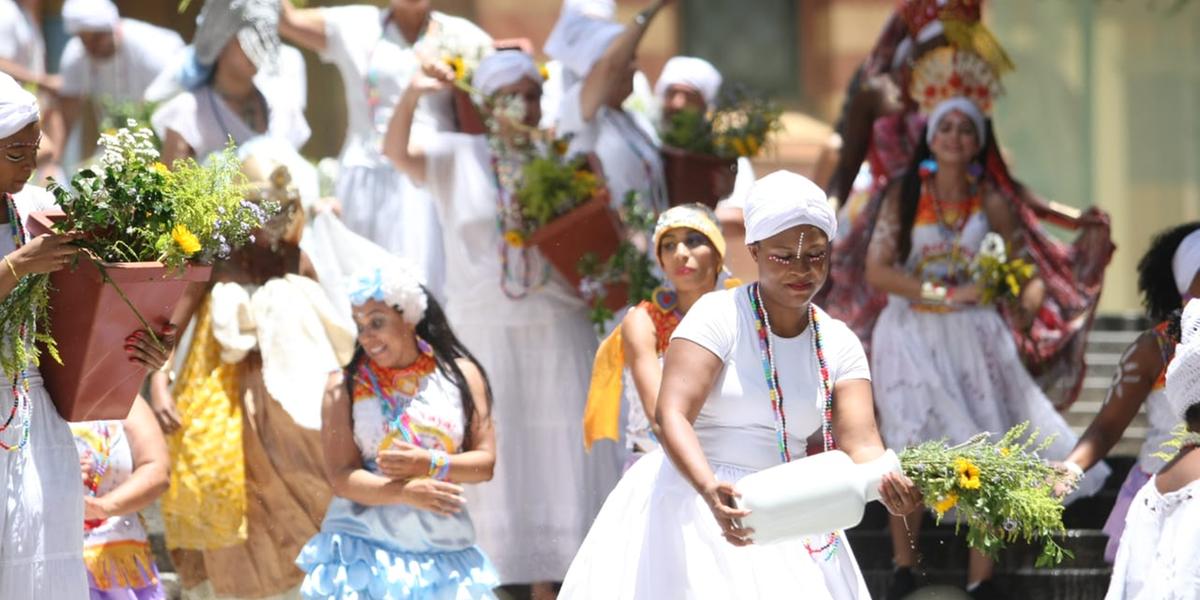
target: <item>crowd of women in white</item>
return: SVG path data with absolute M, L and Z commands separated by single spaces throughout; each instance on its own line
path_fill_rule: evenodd
M 294 208 L 215 272 L 213 284 L 189 291 L 173 322 L 193 329 L 173 358 L 152 351 L 132 336 L 130 353 L 150 374 L 150 403 L 139 399 L 127 420 L 73 425 L 87 479 L 103 457 L 108 476 L 83 508 L 74 444 L 31 368 L 33 414 L 28 444 L 4 455 L 0 598 L 163 598 L 138 511 L 162 496 L 168 543 L 187 595 L 195 597 L 480 598 L 504 584 L 530 584 L 534 598 L 690 598 L 745 597 L 868 598 L 866 584 L 843 532 L 761 547 L 739 523 L 737 479 L 802 455 L 815 431 L 862 463 L 895 446 L 1004 429 L 1026 419 L 1059 434 L 1049 458 L 1066 459 L 1075 438 L 1024 368 L 1004 322 L 944 256 L 975 253 L 989 230 L 1020 244 L 1016 211 L 991 183 L 968 173 L 989 140 L 985 108 L 958 96 L 929 107 L 919 160 L 936 161 L 936 170 L 918 186 L 884 195 L 864 279 L 890 298 L 876 324 L 870 356 L 852 330 L 812 302 L 828 276 L 839 221 L 823 189 L 785 170 L 757 179 L 743 160 L 734 194 L 712 210 L 696 204 L 669 207 L 655 122 L 681 109 L 713 106 L 722 76 L 701 58 L 672 58 L 653 89 L 658 111 L 638 111 L 637 48 L 664 0 L 655 0 L 627 24 L 616 23 L 612 2 L 568 0 L 546 44 L 551 80 L 523 50 L 492 50 L 492 37 L 471 23 L 430 9 L 428 1 L 392 0 L 387 7 L 294 8 L 288 0 L 207 0 L 188 46 L 175 34 L 120 17 L 110 0 L 67 0 L 62 16 L 72 34 L 52 101 L 40 119 L 37 100 L 6 75 L 0 83 L 0 188 L 9 206 L 0 290 L 9 293 L 24 274 L 57 270 L 71 257 L 70 236 L 25 237 L 21 219 L 53 202 L 29 181 L 45 128 L 51 164 L 62 161 L 84 99 L 162 101 L 150 121 L 163 143 L 162 159 L 205 158 L 233 140 L 245 162 L 287 166 L 299 194 L 274 186 Z M 471 85 L 486 97 L 519 96 L 527 102 L 523 125 L 572 134 L 571 151 L 596 154 L 614 200 L 631 192 L 659 217 L 650 248 L 667 283 L 633 308 L 599 346 L 578 294 L 555 274 L 515 295 L 505 281 L 507 247 L 496 224 L 514 200 L 510 182 L 499 179 L 493 147 L 513 142 L 516 126 L 477 136 L 457 132 L 444 55 L 480 56 Z M 1129 515 L 1109 598 L 1197 597 L 1194 548 L 1196 453 L 1186 450 L 1140 488 Z M 311 133 L 304 115 L 303 59 L 280 36 L 338 67 L 350 121 L 336 171 L 335 202 L 318 198 L 316 171 L 295 153 Z M 1200 304 L 1183 312 L 1183 333 L 1166 378 L 1169 419 L 1199 431 Z M 1200 240 L 1193 234 L 1172 247 L 1176 309 L 1196 286 Z M 879 492 L 898 527 L 920 506 L 920 492 L 904 476 L 888 475 Z M 1085 437 L 1066 464 L 1083 476 L 1080 492 L 1094 491 L 1104 479 L 1103 453 Z M 758 281 L 741 285 L 724 267 L 733 253 L 749 251 Z M 972 559 L 972 591 L 987 583 L 991 564 Z M 930 278 L 960 286 L 931 299 Z M 13 75 L 34 84 L 45 77 L 18 64 Z M 256 329 L 246 330 L 237 311 L 254 311 Z

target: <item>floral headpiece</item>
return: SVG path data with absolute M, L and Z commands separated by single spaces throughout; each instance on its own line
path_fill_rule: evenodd
M 349 294 L 351 305 L 360 306 L 371 300 L 381 301 L 401 311 L 404 320 L 416 326 L 424 316 L 428 301 L 425 291 L 420 280 L 412 269 L 398 260 L 387 266 L 371 268 L 353 277 Z
M 931 115 L 942 102 L 956 98 L 964 98 L 972 103 L 985 115 L 990 115 L 994 100 L 1004 91 L 993 68 L 976 54 L 969 51 L 947 47 L 941 47 L 925 53 L 914 67 L 910 87 L 910 95 L 917 103 L 922 114 Z

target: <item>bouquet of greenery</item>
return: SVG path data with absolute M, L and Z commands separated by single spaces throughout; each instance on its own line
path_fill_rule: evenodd
M 627 238 L 621 242 L 616 253 L 603 262 L 592 252 L 580 259 L 576 270 L 584 277 L 579 285 L 581 296 L 590 303 L 589 317 L 602 336 L 606 323 L 613 318 L 614 313 L 605 303 L 608 285 L 623 283 L 628 285 L 628 303 L 634 305 L 649 299 L 662 282 L 654 275 L 654 265 L 648 254 L 629 241 L 628 235 L 640 235 L 645 239 L 651 239 L 656 221 L 655 214 L 639 205 L 636 193 L 631 190 L 624 198 L 621 218 L 627 228 Z
M 144 323 L 146 322 L 107 274 L 106 268 L 122 262 L 158 262 L 175 271 L 190 263 L 205 264 L 227 257 L 235 249 L 253 239 L 252 234 L 279 208 L 272 203 L 254 204 L 244 199 L 245 183 L 232 147 L 212 157 L 204 166 L 191 159 L 177 160 L 173 170 L 160 162 L 151 132 L 129 121 L 129 127 L 101 136 L 102 154 L 97 168 L 83 168 L 72 177 L 69 187 L 52 180 L 48 187 L 66 216 L 53 226 L 59 233 L 78 232 L 83 236 L 75 242 Z M 29 364 L 38 364 L 40 357 L 35 341 L 42 343 L 57 361 L 57 346 L 49 329 L 48 310 L 50 291 L 49 274 L 26 275 L 0 307 L 0 335 L 6 341 L 0 362 L 6 376 L 11 379 Z
M 765 145 L 769 136 L 782 129 L 781 120 L 782 111 L 780 107 L 766 98 L 750 94 L 737 88 L 721 96 L 716 107 L 707 113 L 691 110 L 684 110 L 674 114 L 661 133 L 662 144 L 689 152 L 714 156 L 725 159 L 756 156 Z
M 971 267 L 973 278 L 981 286 L 981 302 L 986 304 L 997 300 L 1014 301 L 1020 298 L 1022 287 L 1036 274 L 1036 266 L 1021 258 L 1009 258 L 1011 249 L 1002 237 L 993 231 L 985 235 L 979 252 L 973 261 Z
M 1042 552 L 1036 562 L 1037 566 L 1052 566 L 1073 555 L 1054 541 L 1053 535 L 1066 533 L 1062 520 L 1063 506 L 1052 490 L 1059 472 L 1036 455 L 1051 443 L 1052 437 L 1038 443 L 1036 431 L 1027 437 L 1028 422 L 1013 428 L 996 443 L 989 443 L 989 434 L 981 434 L 960 445 L 949 447 L 943 442 L 927 442 L 905 450 L 900 456 L 902 470 L 923 492 L 926 506 L 934 511 L 939 523 L 947 511 L 955 508 L 957 515 L 956 530 L 966 524 L 968 546 L 993 557 L 1009 543 L 1022 539 L 1042 544 Z

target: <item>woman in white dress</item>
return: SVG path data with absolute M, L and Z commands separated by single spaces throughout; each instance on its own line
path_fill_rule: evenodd
M 384 150 L 411 179 L 429 186 L 441 220 L 447 259 L 447 311 L 465 345 L 475 354 L 491 379 L 496 404 L 493 413 L 498 439 L 495 479 L 467 491 L 473 508 L 478 542 L 494 562 L 504 584 L 534 582 L 537 597 L 553 597 L 549 582 L 561 580 L 605 495 L 618 478 L 622 455 L 617 445 L 605 442 L 584 455 L 581 421 L 596 338 L 587 319 L 583 302 L 534 249 L 514 250 L 503 241 L 498 225 L 501 211 L 511 210 L 514 190 L 500 185 L 490 143 L 513 144 L 520 130 L 505 126 L 497 137 L 444 133 L 430 137 L 422 147 L 410 147 L 410 131 L 420 95 L 447 85 L 442 80 L 419 74 L 404 92 L 390 128 Z M 517 50 L 496 52 L 483 60 L 474 74 L 473 85 L 489 97 L 520 96 L 527 108 L 523 125 L 537 127 L 541 77 L 531 57 Z M 518 263 L 538 280 L 520 280 Z
M 36 367 L 31 365 L 15 381 L 6 383 L 4 390 L 21 390 L 7 399 L 15 418 L 0 429 L 0 540 L 0 598 L 87 598 L 88 587 L 83 564 L 83 500 L 78 458 L 70 429 L 54 407 Z M 0 216 L 0 223 L 9 234 L 0 237 L 0 298 L 7 299 L 27 275 L 59 271 L 73 260 L 78 249 L 70 245 L 73 236 L 45 234 L 31 239 L 27 234 L 29 215 L 34 211 L 55 209 L 53 197 L 43 189 L 25 183 L 36 167 L 41 133 L 36 98 L 21 88 L 11 77 L 0 73 L 0 192 L 7 209 Z M 155 371 L 167 358 L 153 347 L 148 336 L 132 336 L 126 341 L 133 346 L 129 359 Z
M 722 267 L 727 247 L 712 209 L 700 204 L 675 206 L 659 215 L 653 234 L 652 246 L 667 283 L 654 291 L 651 298 L 630 308 L 617 328 L 601 344 L 596 355 L 584 418 L 584 442 L 588 450 L 597 439 L 619 440 L 618 426 L 624 397 L 626 422 L 625 442 L 632 455 L 628 464 L 659 447 L 660 430 L 654 418 L 662 373 L 662 357 L 678 324 L 700 297 L 718 287 L 723 282 L 726 288 L 738 285 Z
M 1074 445 L 1077 438 L 1027 371 L 998 306 L 981 304 L 981 289 L 971 278 L 970 264 L 989 232 L 997 232 L 1012 249 L 1009 256 L 1023 252 L 1023 238 L 1018 233 L 1016 208 L 989 178 L 977 175 L 978 160 L 992 150 L 988 145 L 994 143 L 984 108 L 991 98 L 937 97 L 921 108 L 928 113 L 928 126 L 908 172 L 888 191 L 880 211 L 866 265 L 866 282 L 889 297 L 873 328 L 872 359 L 877 406 L 884 438 L 891 447 L 903 447 L 942 438 L 957 444 L 982 431 L 999 435 L 1025 420 L 1054 439 L 1044 456 L 1061 461 Z M 892 518 L 891 529 L 896 568 L 888 598 L 899 598 L 916 586 L 912 572 L 916 557 L 903 518 Z M 971 552 L 967 586 L 976 598 L 994 598 L 1000 594 L 991 580 L 994 564 L 981 553 Z M 1040 308 L 1046 288 L 1037 277 L 1023 285 L 1019 301 L 1003 309 L 1018 311 L 1028 323 Z M 1088 495 L 1098 490 L 1110 470 L 1101 462 L 1081 482 L 1077 495 Z M 965 79 L 968 90 L 988 89 L 988 79 L 969 80 L 970 73 L 954 73 Z M 918 536 L 920 513 L 907 516 L 911 540 Z
M 152 124 L 162 143 L 162 161 L 169 166 L 178 158 L 190 157 L 202 162 L 211 154 L 223 150 L 231 140 L 236 144 L 241 144 L 257 136 L 270 135 L 285 139 L 296 149 L 308 139 L 311 132 L 305 119 L 298 99 L 279 97 L 277 85 L 260 89 L 254 78 L 260 70 L 271 71 L 277 69 L 280 44 L 278 34 L 278 0 L 248 0 L 241 2 L 230 0 L 207 0 L 197 20 L 197 28 L 192 44 L 192 59 L 180 65 L 178 72 L 172 73 L 184 91 L 159 107 L 151 117 Z
M 667 209 L 668 202 L 658 137 L 652 124 L 640 114 L 624 109 L 621 105 L 632 92 L 636 70 L 635 55 L 645 32 L 653 18 L 667 2 L 656 0 L 625 26 L 594 16 L 578 3 L 565 2 L 559 19 L 545 44 L 545 53 L 563 64 L 563 96 L 559 99 L 555 133 L 560 136 L 572 136 L 571 151 L 596 153 L 602 164 L 614 207 L 619 206 L 630 191 L 637 193 L 639 205 L 657 212 Z
M 830 448 L 834 442 L 858 464 L 871 460 L 885 452 L 874 422 L 869 368 L 861 345 L 849 328 L 809 302 L 827 276 L 830 244 L 836 230 L 834 213 L 820 187 L 800 176 L 782 170 L 759 180 L 752 189 L 746 207 L 747 239 L 761 275 L 759 283 L 707 294 L 696 302 L 675 331 L 666 355 L 657 412 L 665 452 L 653 452 L 634 465 L 609 497 L 568 573 L 560 599 L 747 598 L 867 599 L 870 595 L 842 531 L 763 547 L 753 544 L 754 532 L 737 524 L 748 512 L 733 507 L 737 480 L 749 474 L 805 455 L 805 438 L 820 428 Z M 919 506 L 920 494 L 906 477 L 888 474 L 881 485 L 882 499 L 893 513 L 903 514 Z
M 428 1 L 393 0 L 385 7 L 366 5 L 297 9 L 285 0 L 279 29 L 286 38 L 317 53 L 323 61 L 336 65 L 344 85 L 348 127 L 340 156 L 336 188 L 343 221 L 354 232 L 417 264 L 437 297 L 442 297 L 445 272 L 440 225 L 428 192 L 417 187 L 382 155 L 382 141 L 396 104 L 423 60 L 442 60 L 453 56 L 480 57 L 491 50 L 492 38 L 470 21 L 432 10 Z M 450 90 L 443 90 L 423 98 L 417 111 L 415 138 L 423 138 L 435 132 L 456 130 Z
M 1166 393 L 1172 414 L 1187 425 L 1178 454 L 1140 489 L 1129 510 L 1106 600 L 1200 600 L 1200 451 L 1196 451 L 1200 443 L 1200 301 L 1191 300 L 1183 311 L 1181 341 L 1167 372 Z
M 1115 560 L 1127 513 L 1134 497 L 1152 475 L 1164 467 L 1164 444 L 1172 439 L 1179 421 L 1170 408 L 1165 391 L 1166 373 L 1179 341 L 1183 297 L 1200 297 L 1200 221 L 1174 227 L 1158 235 L 1138 264 L 1138 283 L 1148 317 L 1155 325 L 1140 335 L 1123 353 L 1103 406 L 1063 464 L 1068 471 L 1078 475 L 1102 459 L 1118 442 L 1141 408 L 1145 406 L 1149 427 L 1135 463 L 1124 481 L 1103 530 L 1109 537 L 1104 557 L 1110 563 Z

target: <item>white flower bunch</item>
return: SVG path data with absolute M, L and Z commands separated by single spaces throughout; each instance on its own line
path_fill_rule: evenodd
M 112 169 L 116 172 L 121 172 L 127 164 L 135 164 L 141 166 L 154 164 L 160 156 L 154 144 L 153 133 L 148 129 L 139 126 L 135 120 L 129 119 L 126 127 L 121 128 L 114 133 L 101 135 L 100 143 L 105 149 L 100 161 L 102 167 Z
M 988 232 L 983 238 L 976 261 L 981 257 L 989 257 L 1001 263 L 1007 262 L 1007 254 L 1006 243 L 1002 236 L 995 232 Z

